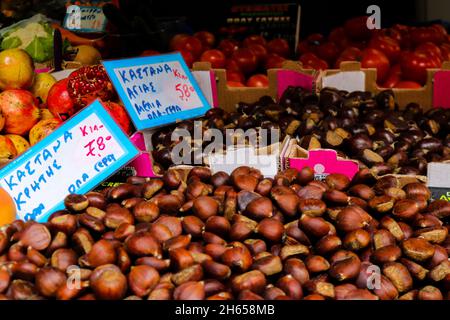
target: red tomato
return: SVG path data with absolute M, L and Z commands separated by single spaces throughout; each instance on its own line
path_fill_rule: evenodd
M 443 25 L 439 24 L 433 24 L 430 28 L 434 29 L 437 33 L 442 35 L 445 39 L 447 37 L 448 33 L 446 29 Z
M 320 70 L 324 70 L 328 69 L 328 65 L 326 61 L 317 57 L 317 56 L 312 53 L 307 53 L 302 55 L 299 59 L 302 63 L 303 64 L 303 68 L 308 69 Z
M 267 58 L 268 53 L 265 47 L 259 44 L 252 44 L 247 47 L 256 55 L 258 62 L 260 64 L 265 62 Z
M 414 45 L 416 45 L 427 42 L 432 42 L 438 44 L 442 43 L 443 42 L 445 37 L 439 32 L 434 28 L 430 27 L 420 27 L 422 28 L 417 28 L 411 31 L 411 39 Z
M 200 40 L 204 48 L 208 48 L 209 49 L 213 47 L 215 42 L 215 35 L 207 31 L 200 31 L 194 34 L 194 36 Z
M 243 83 L 234 81 L 227 81 L 227 86 L 230 87 L 245 87 L 245 85 Z
M 263 74 L 257 74 L 252 76 L 247 80 L 246 85 L 246 86 L 251 87 L 268 87 L 269 85 L 269 80 L 267 76 Z
M 437 63 L 441 64 L 443 59 L 442 52 L 439 46 L 431 42 L 421 43 L 417 48 L 416 46 L 415 52 L 421 53 L 431 58 L 436 60 Z
M 442 55 L 443 61 L 450 61 L 450 44 L 446 43 L 445 43 L 441 45 L 440 48 Z
M 220 41 L 218 48 L 219 49 L 228 57 L 229 57 L 232 55 L 234 51 L 238 49 L 237 41 L 229 39 L 225 39 Z
M 341 68 L 340 67 L 341 62 L 346 61 L 354 61 L 359 60 L 362 54 L 362 52 L 359 48 L 353 47 L 349 47 L 343 51 L 337 60 L 334 66 L 337 69 Z
M 193 54 L 194 58 L 196 58 L 200 56 L 203 51 L 203 47 L 201 41 L 197 38 L 193 36 L 189 36 L 181 39 L 175 48 L 175 50 L 180 50 L 178 51 L 184 50 L 189 51 Z
M 306 38 L 306 40 L 301 41 L 298 46 L 298 50 L 299 54 L 310 52 L 316 53 L 317 52 L 317 48 L 321 43 L 325 42 L 325 39 L 323 35 L 318 33 L 314 33 L 316 34 L 312 34 Z
M 330 41 L 322 44 L 318 46 L 317 51 L 317 56 L 324 60 L 329 64 L 331 65 L 335 62 L 339 55 L 340 51 L 337 45 Z
M 359 16 L 361 17 L 356 17 L 348 20 L 345 22 L 344 27 L 346 33 L 348 37 L 354 40 L 364 40 L 369 38 L 371 34 L 371 30 L 367 28 L 367 23 L 368 17 L 366 16 Z
M 244 74 L 248 74 L 253 72 L 257 67 L 257 58 L 256 56 L 250 49 L 246 48 L 240 48 L 235 51 L 232 56 L 232 59 L 236 61 L 237 64 Z
M 142 52 L 140 56 L 150 56 L 158 55 L 162 54 L 158 51 L 154 50 L 149 49 L 151 50 L 146 50 Z
M 267 44 L 265 38 L 260 35 L 250 35 L 244 39 L 243 44 L 246 47 L 248 47 L 255 44 L 261 45 L 265 47 Z
M 180 52 L 188 67 L 191 68 L 194 62 L 194 58 L 191 52 L 186 50 L 182 50 L 178 51 Z
M 361 61 L 360 59 L 362 68 L 377 68 L 377 82 L 382 83 L 386 77 L 390 67 L 390 64 L 388 59 L 384 53 L 375 49 L 369 48 L 362 51 Z
M 170 41 L 170 47 L 172 50 L 176 50 L 176 49 L 181 43 L 181 41 L 190 36 L 187 34 L 176 34 Z
M 413 81 L 401 81 L 397 83 L 394 88 L 403 89 L 417 89 L 422 88 L 421 84 L 418 83 Z
M 201 56 L 200 60 L 204 62 L 210 62 L 213 69 L 214 68 L 224 68 L 226 63 L 226 58 L 222 51 L 216 49 L 212 49 L 204 52 Z
M 289 43 L 284 39 L 280 38 L 276 38 L 268 42 L 267 47 L 268 52 L 277 54 L 285 58 L 289 57 L 290 53 Z
M 399 43 L 395 40 L 387 36 L 382 35 L 378 35 L 373 37 L 369 43 L 369 47 L 372 48 L 376 49 L 384 53 L 391 62 L 395 62 L 398 58 L 400 54 L 401 49 Z
M 399 44 L 402 42 L 402 34 L 399 30 L 392 28 L 384 28 L 386 29 L 374 30 L 373 29 L 373 33 L 372 37 L 379 36 L 379 35 L 384 36 L 386 36 L 394 40 Z
M 328 37 L 328 40 L 335 43 L 337 46 L 343 49 L 345 44 L 348 42 L 347 35 L 346 37 L 345 29 L 342 27 L 337 27 L 339 28 L 334 28 L 330 33 Z
M 269 54 L 266 61 L 265 68 L 267 69 L 271 69 L 282 68 L 283 63 L 286 59 L 276 54 Z
M 241 72 L 237 71 L 228 70 L 227 69 L 226 74 L 227 81 L 231 81 L 238 82 L 242 83 L 245 82 L 245 78 L 244 76 Z
M 228 59 L 226 63 L 226 69 L 230 71 L 234 71 L 242 73 L 240 68 L 238 64 L 235 60 L 231 59 Z
M 440 67 L 435 60 L 428 57 L 424 54 L 415 52 L 407 52 L 402 55 L 401 62 L 402 75 L 403 79 L 417 82 L 424 86 L 427 80 L 427 69 L 432 68 L 436 68 Z
M 390 69 L 388 74 L 384 82 L 380 86 L 380 87 L 385 88 L 392 88 L 396 86 L 401 80 L 401 68 L 400 64 L 396 64 Z

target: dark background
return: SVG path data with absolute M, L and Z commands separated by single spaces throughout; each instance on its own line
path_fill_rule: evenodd
M 327 33 L 332 28 L 340 25 L 349 18 L 360 15 L 366 15 L 367 6 L 374 4 L 380 6 L 382 26 L 388 26 L 394 23 L 406 23 L 411 24 L 417 21 L 417 16 L 416 1 L 412 0 L 403 0 L 399 1 L 389 0 L 369 0 L 349 1 L 325 0 L 267 1 L 261 0 L 257 1 L 247 0 L 215 1 L 168 1 L 151 1 L 155 14 L 165 16 L 175 15 L 176 16 L 186 16 L 189 24 L 196 30 L 205 29 L 217 29 L 223 24 L 224 20 L 223 16 L 233 4 L 262 3 L 287 3 L 292 2 L 300 4 L 302 9 L 301 22 L 301 35 L 303 36 L 315 32 Z

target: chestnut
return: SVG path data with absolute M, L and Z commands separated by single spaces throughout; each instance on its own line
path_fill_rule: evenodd
M 94 293 L 96 298 L 103 300 L 118 300 L 124 298 L 126 294 L 128 286 L 127 283 L 127 278 L 125 277 L 117 266 L 111 264 L 107 264 L 98 267 L 93 271 L 90 277 L 90 285 Z
M 36 288 L 39 293 L 45 297 L 55 297 L 57 291 L 60 287 L 64 285 L 67 280 L 66 274 L 56 268 L 48 267 L 44 267 L 37 273 L 35 278 Z
M 128 275 L 128 282 L 131 290 L 136 296 L 141 297 L 148 295 L 158 282 L 160 278 L 159 274 L 153 267 L 146 265 L 137 265 L 139 266 L 132 267 L 130 272 Z

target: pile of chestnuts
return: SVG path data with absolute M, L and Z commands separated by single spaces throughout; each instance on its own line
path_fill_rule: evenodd
M 260 171 L 244 166 L 236 169 L 229 175 L 223 172 L 212 174 L 207 168 L 197 167 L 189 171 L 171 169 L 166 172 L 162 180 L 130 177 L 126 184 L 85 195 L 68 195 L 65 200 L 66 209 L 52 214 L 46 223 L 16 221 L 0 229 L 0 299 L 35 299 L 90 300 L 94 299 L 203 300 L 249 300 L 272 299 L 345 300 L 366 299 L 435 300 L 450 299 L 450 239 L 449 235 L 450 203 L 443 201 L 430 201 L 430 191 L 420 182 L 410 181 L 406 183 L 391 175 L 376 180 L 369 169 L 362 169 L 351 181 L 342 174 L 331 174 L 323 181 L 314 181 L 311 168 L 285 170 L 273 178 L 264 178 Z
M 375 95 L 369 92 L 346 92 L 324 87 L 319 94 L 310 93 L 299 87 L 288 87 L 278 102 L 267 96 L 252 104 L 240 102 L 236 112 L 230 113 L 218 108 L 210 109 L 201 120 L 203 130 L 214 128 L 222 130 L 239 128 L 245 130 L 253 128 L 280 129 L 280 140 L 287 135 L 297 138 L 301 147 L 308 150 L 320 148 L 329 148 L 337 150 L 342 156 L 360 161 L 362 167 L 369 167 L 378 176 L 392 173 L 410 175 L 425 175 L 428 162 L 438 162 L 450 160 L 450 109 L 437 108 L 424 112 L 423 107 L 413 102 L 400 111 L 392 90 L 383 91 Z M 162 128 L 153 135 L 152 140 L 154 148 L 153 155 L 155 161 L 165 169 L 172 165 L 171 152 L 173 148 L 179 141 L 171 141 L 172 132 L 177 128 L 188 130 L 194 138 L 194 125 L 192 119 L 173 126 Z M 192 160 L 197 156 L 192 151 Z

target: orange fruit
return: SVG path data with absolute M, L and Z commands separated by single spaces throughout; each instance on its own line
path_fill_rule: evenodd
M 4 225 L 8 224 L 12 222 L 16 219 L 16 208 L 13 200 L 10 196 L 4 189 L 0 188 L 0 227 Z

